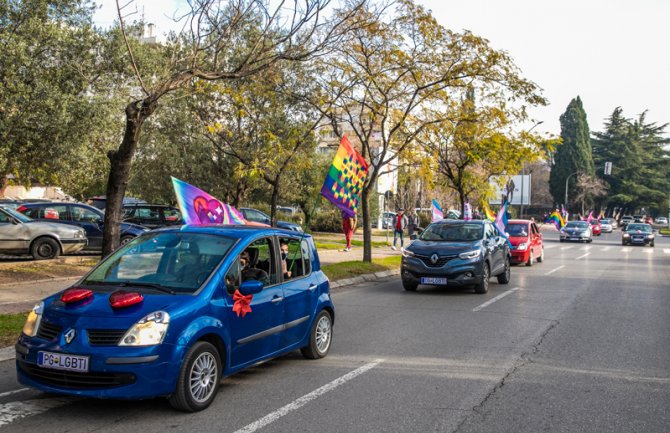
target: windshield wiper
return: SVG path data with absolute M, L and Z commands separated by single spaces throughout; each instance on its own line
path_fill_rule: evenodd
M 167 287 L 154 283 L 145 282 L 137 281 L 131 281 L 125 280 L 127 281 L 85 281 L 84 284 L 101 285 L 105 285 L 127 287 L 144 287 L 154 289 L 166 293 L 174 295 L 177 293 L 175 291 Z

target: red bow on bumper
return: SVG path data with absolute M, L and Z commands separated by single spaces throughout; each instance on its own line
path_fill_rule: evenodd
M 237 289 L 233 295 L 234 304 L 232 310 L 236 313 L 239 318 L 240 314 L 243 318 L 248 312 L 251 312 L 250 304 L 253 298 L 253 295 L 242 295 Z

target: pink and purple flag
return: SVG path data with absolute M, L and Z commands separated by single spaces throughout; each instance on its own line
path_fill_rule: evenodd
M 321 190 L 322 195 L 341 210 L 347 217 L 354 218 L 359 204 L 360 196 L 368 174 L 368 163 L 351 144 L 345 135 L 343 136 L 339 147 L 325 180 Z
M 237 209 L 216 199 L 204 191 L 179 179 L 171 177 L 184 223 L 193 225 L 204 224 L 235 224 L 242 225 L 248 223 Z
M 440 221 L 444 218 L 442 209 L 438 203 L 435 199 L 432 199 L 431 207 L 432 211 L 432 222 L 439 221 Z
M 506 200 L 501 207 L 495 219 L 493 224 L 499 233 L 507 242 L 511 246 L 509 239 L 506 233 L 506 226 L 508 221 L 507 214 L 507 207 L 508 203 Z

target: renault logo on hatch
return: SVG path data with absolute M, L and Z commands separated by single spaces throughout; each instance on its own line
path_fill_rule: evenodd
M 72 342 L 76 335 L 76 333 L 75 329 L 71 328 L 65 332 L 64 337 L 67 344 L 69 344 Z
M 439 258 L 438 254 L 434 254 L 430 257 L 431 263 L 435 264 L 436 262 L 437 264 L 437 262 Z

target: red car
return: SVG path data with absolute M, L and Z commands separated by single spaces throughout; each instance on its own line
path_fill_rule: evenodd
M 600 221 L 593 218 L 590 222 L 592 233 L 592 235 L 596 236 L 600 236 L 602 230 Z
M 505 230 L 509 236 L 510 243 L 512 244 L 511 253 L 512 263 L 524 263 L 530 267 L 536 261 L 541 263 L 544 259 L 544 252 L 542 236 L 537 225 L 533 222 L 529 220 L 509 220 Z

